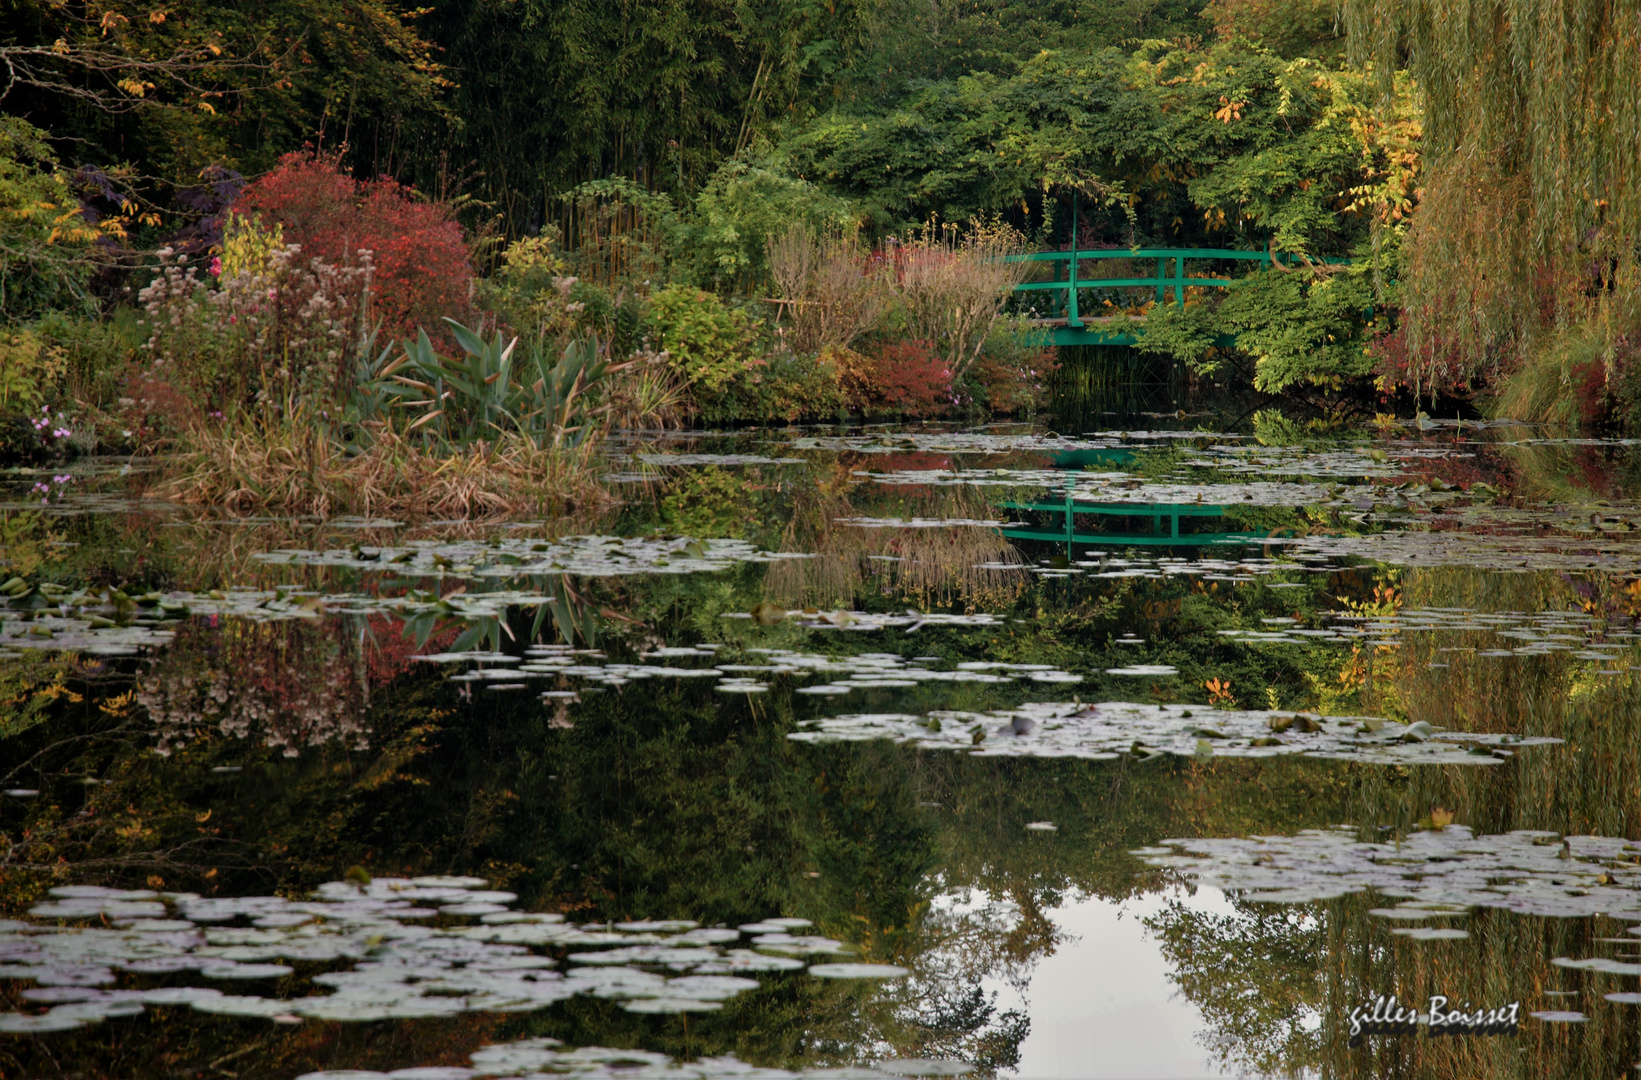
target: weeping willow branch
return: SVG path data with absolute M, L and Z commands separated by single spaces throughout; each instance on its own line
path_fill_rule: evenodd
M 1425 115 L 1426 191 L 1409 235 L 1402 270 L 1410 345 L 1428 360 L 1442 357 L 1472 370 L 1528 356 L 1545 332 L 1593 318 L 1619 333 L 1633 321 L 1641 244 L 1641 95 L 1636 56 L 1641 55 L 1641 7 L 1632 0 L 1347 0 L 1344 7 L 1352 60 L 1372 68 L 1385 101 L 1392 97 L 1394 72 L 1405 64 L 1417 85 Z

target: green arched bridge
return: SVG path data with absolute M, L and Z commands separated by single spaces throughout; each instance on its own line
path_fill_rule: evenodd
M 1028 281 L 1016 287 L 1014 292 L 1038 310 L 1036 321 L 1055 345 L 1133 345 L 1137 338 L 1121 326 L 1122 322 L 1143 321 L 1143 316 L 1129 316 L 1126 320 L 1083 313 L 1084 293 L 1094 290 L 1143 288 L 1154 289 L 1154 303 L 1184 305 L 1187 288 L 1231 286 L 1233 278 L 1188 274 L 1187 263 L 1255 263 L 1249 269 L 1267 268 L 1278 262 L 1287 266 L 1299 261 L 1292 256 L 1264 251 L 1203 248 L 1073 249 L 1011 256 L 1009 261 L 1052 264 L 1053 279 Z M 1100 264 L 1118 260 L 1139 263 L 1147 269 L 1155 266 L 1155 275 L 1140 277 L 1111 277 L 1098 274 Z M 1327 259 L 1330 264 L 1349 260 Z

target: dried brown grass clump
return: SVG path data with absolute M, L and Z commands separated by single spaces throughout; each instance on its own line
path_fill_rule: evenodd
M 687 382 L 667 364 L 664 356 L 649 354 L 638 361 L 624 365 L 610 380 L 606 396 L 607 418 L 612 427 L 642 430 L 664 430 L 683 426 L 693 407 Z
M 1025 249 L 1024 236 L 1005 224 L 981 222 L 964 231 L 930 226 L 899 243 L 893 249 L 894 274 L 890 278 L 894 297 L 903 313 L 910 337 L 938 343 L 954 379 L 961 376 L 978 356 L 1014 287 L 1025 281 L 1032 264 L 1008 259 Z
M 615 499 L 595 480 L 596 448 L 542 449 L 523 437 L 511 435 L 461 448 L 443 447 L 430 450 L 384 425 L 366 448 L 352 454 L 338 450 L 323 425 L 295 420 L 230 429 L 192 428 L 181 441 L 186 448 L 173 459 L 174 467 L 154 493 L 183 502 L 220 506 L 239 513 L 261 511 L 328 516 L 340 513 L 383 514 L 411 517 L 469 518 L 566 511 L 612 503 Z
M 881 265 L 874 261 L 852 236 L 818 235 L 799 223 L 785 233 L 771 238 L 766 245 L 770 268 L 788 318 L 786 341 L 794 351 L 803 353 L 845 348 L 876 325 L 887 309 L 890 296 Z

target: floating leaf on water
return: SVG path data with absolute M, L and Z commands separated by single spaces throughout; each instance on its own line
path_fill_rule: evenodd
M 290 1012 L 294 1002 L 250 996 L 238 996 L 220 995 L 215 997 L 199 998 L 189 1002 L 196 1011 L 221 1015 L 270 1018 Z
M 874 1068 L 881 1072 L 895 1076 L 916 1077 L 932 1077 L 961 1076 L 976 1071 L 976 1067 L 963 1062 L 946 1059 L 894 1059 L 876 1063 Z
M 789 971 L 800 970 L 805 966 L 802 961 L 788 957 L 743 950 L 727 950 L 718 960 L 694 965 L 691 971 L 696 974 L 724 974 Z
M 85 1026 L 85 1020 L 69 1014 L 58 1013 L 55 1009 L 40 1015 L 34 1015 L 11 1013 L 0 1013 L 0 1033 L 21 1034 L 39 1034 L 76 1029 Z
M 1623 975 L 1641 975 L 1641 964 L 1629 963 L 1609 958 L 1601 957 L 1582 959 L 1577 960 L 1564 957 L 1558 957 L 1551 960 L 1552 965 L 1569 968 L 1591 970 L 1608 974 Z
M 783 932 L 761 934 L 753 938 L 753 944 L 758 950 L 796 956 L 848 952 L 848 948 L 842 941 L 822 937 L 793 935 Z
M 892 965 L 864 963 L 840 963 L 832 964 L 811 965 L 808 969 L 809 974 L 817 977 L 839 979 L 891 979 L 904 977 L 910 973 L 908 969 Z
M 208 964 L 200 970 L 205 978 L 226 979 L 231 980 L 277 978 L 292 974 L 294 970 L 291 966 L 275 964 L 243 963 Z
M 725 1000 L 738 994 L 758 988 L 759 983 L 755 980 L 738 977 L 718 975 L 691 975 L 667 980 L 666 991 L 669 996 L 708 1000 Z
M 1412 927 L 1392 929 L 1393 934 L 1404 936 L 1420 941 L 1447 940 L 1459 940 L 1466 939 L 1471 935 L 1463 929 L 1449 928 Z
M 1363 731 L 1363 717 L 1336 717 L 1115 702 L 1087 705 L 1061 702 L 1024 704 L 1010 710 L 964 715 L 983 724 L 930 726 L 927 718 L 902 714 L 855 714 L 808 722 L 787 736 L 795 741 L 821 743 L 885 739 L 928 750 L 952 750 L 986 756 L 1069 757 L 1106 759 L 1134 751 L 1139 743 L 1148 755 L 1167 753 L 1190 758 L 1199 754 L 1200 731 L 1211 730 L 1219 736 L 1210 747 L 1214 756 L 1255 757 L 1290 755 L 1387 764 L 1498 764 L 1500 757 L 1469 754 L 1467 747 L 1547 745 L 1560 740 L 1467 732 L 1441 732 L 1424 742 L 1404 743 L 1402 725 L 1381 720 L 1377 731 Z M 1034 722 L 1030 731 L 1007 739 L 976 738 L 989 725 L 1023 718 Z M 930 713 L 931 719 L 953 718 L 960 714 Z M 1270 736 L 1274 724 L 1281 737 Z
M 717 1011 L 723 1007 L 722 1002 L 701 1000 L 679 997 L 658 997 L 629 1000 L 623 1003 L 622 1008 L 627 1011 L 637 1013 L 673 1013 Z

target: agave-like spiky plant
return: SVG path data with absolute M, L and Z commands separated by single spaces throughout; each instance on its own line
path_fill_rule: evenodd
M 519 341 L 497 332 L 490 339 L 454 320 L 446 319 L 463 353 L 458 359 L 438 353 L 424 330 L 415 341 L 403 341 L 401 357 L 389 364 L 383 356 L 363 365 L 348 415 L 361 424 L 379 420 L 390 407 L 420 411 L 405 430 L 422 433 L 424 439 L 463 445 L 512 433 L 525 437 L 538 448 L 579 447 L 599 428 L 596 390 L 606 377 L 628 365 L 611 363 L 597 338 L 573 339 L 554 360 L 538 345 L 529 346 L 523 360 L 517 358 Z

